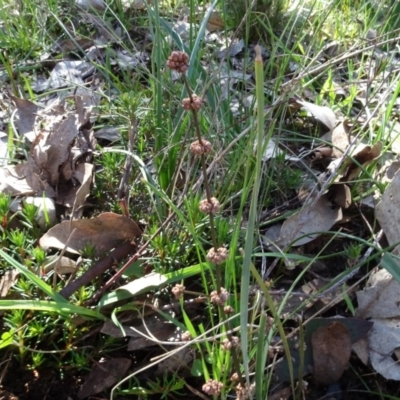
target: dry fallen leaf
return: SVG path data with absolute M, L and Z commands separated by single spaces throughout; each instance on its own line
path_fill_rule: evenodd
M 0 280 L 0 298 L 5 298 L 7 295 L 10 288 L 15 284 L 20 273 L 18 270 L 6 270 Z
M 376 207 L 375 212 L 375 216 L 384 232 L 390 246 L 400 242 L 400 198 L 398 194 L 400 193 L 400 170 L 395 173 L 391 183 L 387 186 L 380 202 Z M 393 251 L 394 254 L 398 254 L 400 248 L 397 246 Z
M 352 344 L 352 349 L 357 355 L 364 365 L 368 365 L 369 355 L 369 348 L 368 339 L 364 337 Z
M 327 358 L 331 359 L 328 363 L 327 367 L 335 365 L 335 358 L 330 358 L 329 348 L 326 350 L 326 340 L 331 341 L 331 337 L 330 333 L 334 334 L 338 333 L 340 338 L 344 333 L 344 339 L 339 339 L 339 345 L 341 345 L 340 340 L 348 347 L 345 331 L 346 329 L 351 343 L 355 343 L 365 336 L 370 330 L 374 323 L 358 318 L 315 318 L 309 320 L 305 328 L 304 343 L 303 351 L 299 345 L 298 339 L 289 339 L 290 353 L 292 368 L 290 370 L 286 357 L 283 357 L 282 362 L 276 364 L 275 371 L 276 377 L 279 382 L 288 382 L 293 378 L 298 380 L 300 372 L 305 375 L 316 371 L 316 367 L 313 368 L 314 348 L 312 341 L 314 333 L 325 327 L 334 327 L 336 322 L 345 327 L 343 328 L 322 330 L 314 339 L 316 340 L 316 347 L 320 345 L 325 348 L 322 350 Z M 333 338 L 331 343 L 336 343 Z M 338 362 L 344 364 L 343 360 Z M 319 361 L 317 359 L 317 367 Z M 325 380 L 323 376 L 321 379 Z
M 329 189 L 328 194 L 329 192 L 329 197 L 332 201 L 335 204 L 340 207 L 344 209 L 347 209 L 351 204 L 352 200 L 350 188 L 347 185 L 338 183 L 340 184 L 332 184 Z
M 371 275 L 367 283 L 368 287 L 363 290 L 356 293 L 357 297 L 358 307 L 356 314 L 358 317 L 365 318 L 400 318 L 400 285 L 387 270 L 382 269 Z
M 0 192 L 14 196 L 31 195 L 35 193 L 32 187 L 28 184 L 25 173 L 25 164 L 21 164 L 17 165 L 13 165 L 7 166 L 0 168 Z
M 348 182 L 352 180 L 359 175 L 361 170 L 358 165 L 365 167 L 380 156 L 382 149 L 382 142 L 378 142 L 371 146 L 362 144 L 356 147 L 356 148 L 352 154 L 352 158 L 348 158 L 345 162 L 345 171 L 341 180 L 343 182 Z
M 101 255 L 125 241 L 131 241 L 143 234 L 140 229 L 134 221 L 127 217 L 109 212 L 102 214 L 95 218 L 72 221 L 65 221 L 53 227 L 44 235 L 40 238 L 39 243 L 42 248 L 47 249 L 52 247 L 54 248 L 63 249 L 70 238 L 66 251 L 74 253 L 78 253 L 83 250 L 86 245 L 93 245 L 96 249 L 96 255 Z M 71 238 L 71 232 L 76 229 Z
M 210 16 L 206 26 L 208 31 L 211 32 L 224 29 L 225 25 L 224 21 L 218 12 L 214 11 Z
M 374 324 L 368 336 L 369 358 L 374 369 L 387 379 L 400 380 L 400 365 L 395 362 L 396 358 L 396 351 L 400 346 L 400 285 L 387 270 L 382 269 L 371 275 L 367 283 L 368 287 L 362 291 L 357 292 L 357 299 L 359 307 L 356 312 L 357 315 L 366 318 L 370 318 Z
M 325 106 L 321 106 L 305 101 L 301 101 L 297 100 L 298 105 L 299 104 L 307 111 L 328 128 L 332 131 L 336 124 L 336 117 L 334 112 L 330 108 Z
M 42 83 L 32 85 L 32 89 L 36 92 L 40 92 L 52 89 L 57 89 L 65 87 L 80 87 L 84 86 L 83 76 L 84 77 L 95 71 L 95 67 L 89 62 L 78 60 L 67 60 L 58 62 L 52 71 L 51 71 L 49 79 Z
M 30 187 L 40 195 L 44 191 L 48 197 L 55 197 L 55 188 L 58 186 L 60 177 L 60 167 L 64 168 L 68 166 L 67 160 L 69 159 L 72 144 L 79 134 L 79 129 L 78 114 L 71 112 L 66 112 L 62 105 L 58 105 L 47 111 L 41 114 L 41 126 L 37 127 L 38 134 L 33 143 L 25 165 L 24 171 L 25 177 Z
M 101 392 L 105 389 L 110 387 L 119 381 L 124 378 L 132 362 L 129 358 L 113 358 L 111 359 L 103 359 L 96 363 L 78 393 L 78 399 L 83 399 Z
M 39 197 L 45 194 L 47 198 L 56 198 L 56 202 L 70 208 L 69 213 L 74 205 L 74 217 L 79 218 L 91 184 L 93 167 L 90 163 L 96 142 L 91 127 L 90 114 L 93 103 L 93 96 L 87 95 L 77 96 L 70 96 L 74 103 L 56 101 L 46 108 L 40 109 L 31 102 L 13 97 L 14 102 L 17 108 L 17 126 L 20 134 L 30 135 L 32 143 L 26 162 L 15 166 L 7 166 L 0 170 L 1 182 L 0 191 L 14 195 L 38 194 Z
M 289 217 L 282 226 L 280 236 L 276 244 L 279 248 L 284 248 L 288 245 L 293 242 L 292 246 L 299 246 L 307 243 L 313 240 L 325 231 L 327 231 L 338 221 L 342 219 L 342 212 L 341 208 L 332 205 L 325 194 L 313 205 L 312 204 L 306 205 L 298 212 Z
M 334 321 L 329 324 L 319 328 L 312 335 L 311 341 L 313 356 L 313 372 L 314 378 L 317 384 L 328 385 L 339 380 L 346 368 L 350 359 L 352 345 L 348 330 L 345 325 L 338 321 Z
M 78 267 L 77 262 L 70 258 L 64 256 L 60 257 L 54 256 L 46 260 L 43 266 L 44 268 L 44 272 L 47 273 L 51 271 L 51 270 L 55 270 L 56 273 L 60 275 L 70 274 L 75 273 Z
M 333 129 L 332 136 L 333 153 L 333 157 L 338 158 L 342 156 L 344 152 L 348 147 L 350 143 L 349 138 L 349 133 L 351 126 L 349 125 L 349 121 L 347 118 L 343 121 Z
M 66 194 L 60 191 L 57 199 L 59 203 L 69 208 L 68 214 L 72 214 L 72 219 L 78 219 L 82 216 L 83 210 L 83 206 L 87 197 L 90 193 L 90 189 L 93 179 L 93 164 L 85 163 L 81 163 L 76 166 L 75 172 L 74 170 L 72 176 L 74 182 L 78 182 L 81 184 L 79 185 L 72 186 Z
M 374 324 L 368 336 L 369 346 L 369 355 L 372 366 L 377 372 L 387 379 L 390 379 L 400 381 L 400 366 L 396 359 L 395 352 L 400 346 L 400 321 L 397 319 L 373 319 L 371 320 Z
M 16 125 L 19 134 L 24 136 L 31 142 L 35 139 L 36 135 L 35 129 L 35 125 L 39 106 L 28 100 L 15 97 L 11 95 L 10 96 L 16 106 L 16 117 L 17 115 Z

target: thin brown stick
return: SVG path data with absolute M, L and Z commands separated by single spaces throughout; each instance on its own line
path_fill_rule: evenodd
M 107 257 L 98 262 L 85 273 L 81 276 L 66 286 L 59 292 L 63 297 L 68 298 L 81 287 L 89 283 L 90 281 L 104 273 L 107 269 L 111 268 L 116 262 L 121 260 L 126 257 L 135 250 L 136 246 L 135 244 L 130 242 L 126 242 L 121 245 L 113 250 Z

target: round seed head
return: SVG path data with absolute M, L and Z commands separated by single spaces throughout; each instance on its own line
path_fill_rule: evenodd
M 204 139 L 201 139 L 201 143 L 198 139 L 190 145 L 190 151 L 197 156 L 210 153 L 212 150 L 212 144 L 208 141 Z
M 202 387 L 203 392 L 204 392 L 209 395 L 219 395 L 223 386 L 224 385 L 220 382 L 212 379 L 209 379 Z
M 228 299 L 229 295 L 228 291 L 224 288 L 222 288 L 221 287 L 220 292 L 215 291 L 215 290 L 210 293 L 210 299 L 211 303 L 213 303 L 219 306 L 224 306 Z
M 189 57 L 186 53 L 179 51 L 173 51 L 169 57 L 168 58 L 167 63 L 167 67 L 180 73 L 185 73 L 189 66 Z
M 175 298 L 178 300 L 182 297 L 185 291 L 185 286 L 184 286 L 180 284 L 176 284 L 172 289 L 171 291 Z
M 228 252 L 226 248 L 221 247 L 221 248 L 216 249 L 212 248 L 208 251 L 208 253 L 206 257 L 208 261 L 212 262 L 218 265 L 220 264 L 228 258 Z
M 206 199 L 200 201 L 199 208 L 200 211 L 207 214 L 216 214 L 220 209 L 220 204 L 218 200 L 214 197 L 213 196 L 210 200 Z
M 203 104 L 203 99 L 200 97 L 194 94 L 191 95 L 193 96 L 186 98 L 185 97 L 182 101 L 182 107 L 186 110 L 190 110 L 199 111 Z

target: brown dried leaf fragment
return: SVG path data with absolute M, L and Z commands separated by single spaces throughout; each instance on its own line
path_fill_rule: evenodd
M 125 241 L 131 241 L 140 236 L 142 232 L 135 222 L 127 217 L 113 213 L 109 212 L 102 214 L 95 218 L 72 221 L 65 221 L 51 228 L 39 241 L 40 246 L 45 249 L 52 247 L 55 248 L 63 249 L 68 241 L 67 251 L 74 253 L 78 253 L 83 250 L 85 246 L 90 245 L 95 246 L 96 250 L 96 255 L 100 255 L 114 248 Z M 74 229 L 74 234 L 70 237 Z
M 346 119 L 335 127 L 332 133 L 333 157 L 337 158 L 341 157 L 348 147 L 350 143 L 349 134 L 351 127 L 348 119 Z
M 309 242 L 310 242 L 320 235 L 322 232 L 327 231 L 338 221 L 342 219 L 342 209 L 333 205 L 329 200 L 327 195 L 324 195 L 314 204 L 305 205 L 300 211 L 294 214 L 287 219 L 282 226 L 279 239 L 276 244 L 280 247 L 284 248 L 293 242 L 293 246 L 300 246 Z
M 352 345 L 349 333 L 346 327 L 341 322 L 335 321 L 316 330 L 312 335 L 311 340 L 313 356 L 313 372 L 314 378 L 317 384 L 328 385 L 339 380 L 347 366 L 350 359 Z

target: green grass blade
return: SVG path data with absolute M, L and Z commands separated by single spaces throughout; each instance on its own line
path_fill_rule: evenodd
M 257 153 L 255 163 L 254 185 L 250 207 L 249 217 L 244 250 L 244 257 L 242 266 L 241 289 L 241 298 L 240 305 L 241 311 L 240 315 L 241 329 L 241 340 L 243 363 L 247 381 L 249 378 L 248 339 L 247 322 L 248 324 L 248 306 L 250 279 L 250 267 L 252 263 L 252 257 L 254 238 L 257 216 L 258 194 L 259 196 L 262 158 L 264 127 L 264 81 L 263 62 L 260 54 L 257 54 L 255 62 L 256 94 L 257 102 Z M 258 49 L 261 54 L 261 49 Z
M 199 63 L 198 58 L 198 53 L 200 48 L 200 44 L 204 36 L 207 24 L 210 17 L 218 1 L 219 0 L 215 0 L 208 9 L 203 21 L 201 25 L 198 33 L 192 50 L 190 56 L 190 63 L 189 68 L 187 72 L 187 75 L 190 81 L 192 78 L 194 73 L 199 69 L 197 65 Z
M 0 255 L 4 260 L 17 269 L 28 279 L 33 283 L 41 290 L 54 300 L 55 302 L 60 303 L 69 303 L 66 299 L 52 289 L 52 287 L 47 284 L 41 279 L 36 275 L 24 266 L 10 256 L 2 250 L 0 250 Z
M 103 320 L 106 320 L 107 318 L 99 312 L 65 302 L 56 302 L 41 300 L 36 301 L 32 300 L 0 300 L 0 310 L 22 310 L 20 309 L 49 312 L 52 312 L 63 315 L 70 318 L 73 314 L 77 314 L 83 317 L 86 317 Z
M 381 263 L 382 267 L 384 267 L 396 280 L 396 281 L 400 283 L 400 262 L 390 253 L 385 253 L 382 258 Z

